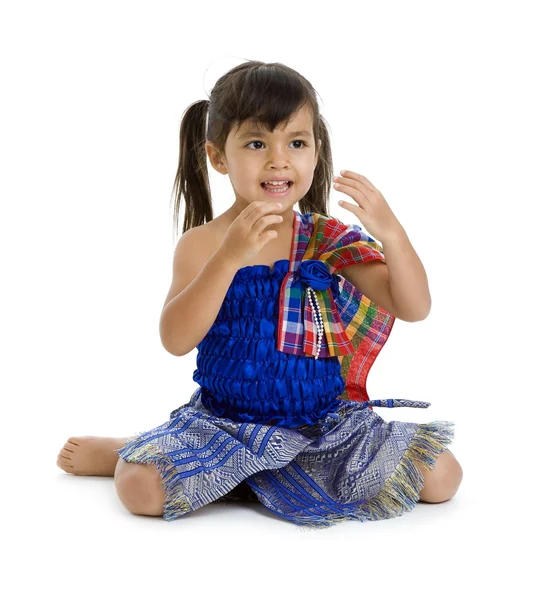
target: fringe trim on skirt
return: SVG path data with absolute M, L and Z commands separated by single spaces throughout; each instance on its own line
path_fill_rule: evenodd
M 170 459 L 154 444 L 147 443 L 134 449 L 133 442 L 143 434 L 127 437 L 124 448 L 116 451 L 125 462 L 155 465 L 162 479 L 162 485 L 166 495 L 163 511 L 163 518 L 166 520 L 174 520 L 193 510 L 192 504 L 185 498 L 180 482 L 179 474 L 176 468 Z
M 429 471 L 433 470 L 437 458 L 448 446 L 454 439 L 454 422 L 446 421 L 437 421 L 418 425 L 417 431 L 392 475 L 387 480 L 383 488 L 372 498 L 355 509 L 349 509 L 343 514 L 332 514 L 320 518 L 315 516 L 307 517 L 292 517 L 293 521 L 304 528 L 313 529 L 322 529 L 347 520 L 369 521 L 382 520 L 400 516 L 412 510 L 419 500 L 419 493 L 424 484 L 424 478 L 417 466 L 419 464 Z M 288 515 L 279 514 L 283 518 L 289 518 Z
M 370 521 L 386 519 L 400 516 L 405 512 L 411 511 L 419 500 L 419 493 L 424 484 L 424 477 L 416 465 L 420 465 L 429 471 L 433 469 L 436 460 L 453 440 L 455 423 L 448 421 L 438 421 L 430 423 L 417 424 L 417 429 L 395 470 L 375 496 L 359 504 L 349 503 L 343 508 L 337 504 L 338 512 L 323 515 L 293 516 L 277 511 L 266 505 L 269 510 L 303 528 L 314 529 L 322 529 L 346 520 Z M 127 437 L 125 446 L 117 451 L 121 458 L 131 463 L 154 464 L 161 475 L 163 489 L 166 494 L 163 518 L 169 521 L 179 518 L 192 511 L 192 503 L 186 498 L 181 484 L 180 475 L 170 458 L 156 445 L 148 442 L 136 447 L 133 442 L 143 434 Z M 242 480 L 243 487 L 238 486 L 215 501 L 254 500 L 259 499 L 251 490 L 246 494 L 246 486 Z M 265 490 L 258 487 L 251 478 L 248 478 L 250 488 L 265 497 Z

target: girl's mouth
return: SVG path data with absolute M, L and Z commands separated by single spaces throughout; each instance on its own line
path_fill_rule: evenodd
M 266 185 L 263 181 L 260 185 L 268 195 L 275 197 L 280 197 L 284 196 L 288 194 L 294 182 L 289 181 L 286 185 L 279 185 L 281 186 L 273 185 Z

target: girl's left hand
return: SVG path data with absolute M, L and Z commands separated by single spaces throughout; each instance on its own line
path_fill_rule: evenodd
M 364 176 L 351 171 L 341 171 L 341 177 L 334 177 L 334 188 L 352 197 L 357 203 L 358 207 L 345 201 L 338 202 L 342 207 L 354 213 L 360 220 L 365 229 L 373 236 L 382 241 L 386 238 L 399 232 L 402 228 L 400 223 L 377 188 Z

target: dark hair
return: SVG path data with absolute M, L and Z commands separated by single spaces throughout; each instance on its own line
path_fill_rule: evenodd
M 174 183 L 174 223 L 177 232 L 181 197 L 185 197 L 185 214 L 181 232 L 213 220 L 213 211 L 207 165 L 206 142 L 210 140 L 223 155 L 226 141 L 232 126 L 240 127 L 245 120 L 253 119 L 256 125 L 264 126 L 271 132 L 278 124 L 288 122 L 303 106 L 308 106 L 313 116 L 313 132 L 317 150 L 317 139 L 322 140 L 311 188 L 299 202 L 301 213 L 314 212 L 328 216 L 328 201 L 333 171 L 331 148 L 327 125 L 320 113 L 314 88 L 302 75 L 281 63 L 269 63 L 249 60 L 232 69 L 218 79 L 211 92 L 209 99 L 194 102 L 185 110 L 180 127 L 178 167 Z

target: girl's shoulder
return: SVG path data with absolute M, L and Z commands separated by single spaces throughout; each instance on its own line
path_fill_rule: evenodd
M 176 245 L 174 252 L 172 280 L 169 291 L 163 305 L 163 311 L 167 304 L 190 284 L 202 270 L 213 253 L 213 241 L 214 235 L 208 227 L 208 224 L 204 224 L 189 229 L 181 235 Z

